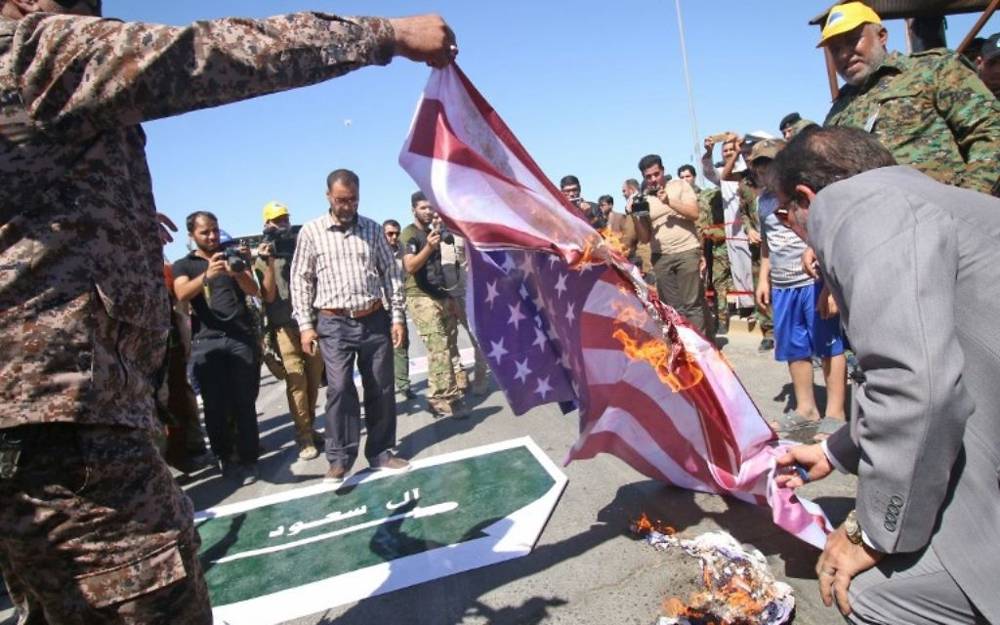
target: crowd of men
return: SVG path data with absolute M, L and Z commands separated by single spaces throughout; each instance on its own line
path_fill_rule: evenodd
M 194 390 L 201 395 L 209 446 L 224 476 L 245 485 L 256 481 L 260 445 L 255 410 L 262 361 L 270 353 L 284 379 L 300 459 L 326 454 L 328 482 L 341 482 L 352 472 L 360 450 L 362 408 L 353 373 L 361 374 L 366 432 L 363 454 L 371 471 L 406 471 L 410 463 L 395 454 L 397 398 L 410 399 L 407 319 L 428 347 L 428 406 L 439 417 L 462 416 L 465 396 L 490 389 L 485 361 L 477 347 L 472 381 L 457 349 L 458 326 L 464 326 L 464 244 L 444 227 L 425 196 L 412 194 L 412 224 L 378 223 L 359 213 L 360 179 L 349 169 L 334 170 L 326 180 L 329 212 L 295 229 L 288 208 L 274 201 L 263 208 L 264 239 L 254 259 L 224 234 L 215 215 L 199 210 L 185 220 L 191 252 L 161 268 L 159 248 L 172 223 L 154 210 L 140 122 L 313 83 L 400 56 L 442 68 L 458 54 L 454 34 L 439 17 L 345 19 L 316 12 L 262 20 L 212 20 L 181 28 L 100 19 L 100 0 L 0 0 L 0 171 L 4 173 L 0 297 L 0 392 L 0 569 L 21 622 L 211 623 L 191 509 L 153 444 L 159 416 L 170 424 L 163 454 L 178 467 L 204 454 Z M 857 508 L 832 535 L 817 565 L 821 596 L 856 623 L 1000 623 L 1000 602 L 993 589 L 1000 553 L 998 344 L 988 295 L 1000 277 L 1000 127 L 998 35 L 982 40 L 967 61 L 942 48 L 908 56 L 887 52 L 887 32 L 876 13 L 858 1 L 831 8 L 820 37 L 845 85 L 821 127 L 792 113 L 778 124 L 784 138 L 729 132 L 707 138 L 700 173 L 715 186 L 700 190 L 694 165 L 682 165 L 673 179 L 655 153 L 638 160 L 638 177 L 623 182 L 624 212 L 616 214 L 611 194 L 588 203 L 576 176 L 564 176 L 559 185 L 567 200 L 643 271 L 661 299 L 709 337 L 727 333 L 730 315 L 755 308 L 764 348 L 788 365 L 797 405 L 775 425 L 786 432 L 820 418 L 812 390 L 814 358 L 827 378 L 829 439 L 794 448 L 777 463 L 788 469 L 779 486 L 794 488 L 839 469 L 858 473 Z M 847 345 L 857 353 L 860 379 L 850 425 L 843 427 Z M 327 385 L 322 435 L 315 430 L 318 388 Z

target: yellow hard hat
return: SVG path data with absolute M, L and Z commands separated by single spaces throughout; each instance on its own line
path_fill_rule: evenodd
M 263 211 L 263 218 L 265 222 L 273 220 L 283 216 L 289 215 L 289 210 L 284 204 L 275 201 L 271 201 L 264 206 Z
M 825 23 L 821 32 L 821 39 L 816 47 L 821 47 L 827 43 L 830 38 L 850 31 L 865 23 L 882 24 L 881 19 L 875 11 L 861 2 L 848 2 L 833 6 L 827 15 Z

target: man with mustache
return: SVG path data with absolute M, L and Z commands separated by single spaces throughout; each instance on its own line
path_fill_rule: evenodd
M 862 2 L 847 2 L 833 7 L 827 16 L 819 45 L 828 49 L 839 74 L 846 84 L 829 112 L 824 125 L 851 126 L 873 133 L 900 163 L 912 166 L 940 182 L 1000 196 L 1000 170 L 995 166 L 1000 160 L 1000 104 L 971 68 L 950 51 L 940 48 L 907 56 L 886 50 L 888 34 L 877 14 Z

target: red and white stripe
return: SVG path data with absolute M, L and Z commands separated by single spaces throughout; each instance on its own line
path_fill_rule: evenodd
M 688 489 L 731 495 L 745 501 L 772 506 L 774 522 L 807 542 L 821 547 L 831 527 L 819 508 L 774 485 L 774 458 L 785 451 L 734 373 L 712 344 L 655 301 L 653 293 L 640 300 L 635 269 L 620 257 L 605 254 L 609 266 L 587 298 L 580 320 L 583 364 L 579 380 L 581 432 L 567 459 L 589 458 L 603 452 L 616 455 L 643 474 Z M 450 225 L 480 249 L 519 248 L 555 252 L 571 263 L 578 259 L 596 233 L 561 195 L 463 73 L 454 65 L 432 72 L 399 160 Z M 675 352 L 686 350 L 704 375 L 700 382 L 677 393 L 661 381 L 650 363 L 628 357 L 611 332 L 625 326 L 631 336 L 645 340 L 666 340 L 661 328 L 668 327 Z M 624 326 L 624 318 L 636 319 Z

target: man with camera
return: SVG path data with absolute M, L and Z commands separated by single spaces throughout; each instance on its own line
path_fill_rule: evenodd
M 247 485 L 256 482 L 259 441 L 255 403 L 256 391 L 260 373 L 253 322 L 246 303 L 246 295 L 257 296 L 259 291 L 243 252 L 221 235 L 216 217 L 208 211 L 195 211 L 186 220 L 188 235 L 196 248 L 173 265 L 175 295 L 180 302 L 191 302 L 193 339 L 192 356 L 193 369 L 203 401 L 205 424 L 212 450 L 218 459 L 224 476 Z M 235 442 L 231 438 L 230 417 L 235 427 Z M 233 463 L 234 445 L 236 458 Z
M 699 214 L 697 197 L 689 184 L 681 180 L 666 180 L 660 155 L 650 154 L 640 160 L 638 165 L 646 188 L 642 194 L 632 199 L 630 205 L 633 215 L 648 212 L 652 228 L 652 259 L 659 297 L 688 319 L 693 327 L 705 332 L 704 293 L 701 284 L 701 244 L 696 225 Z
M 254 266 L 260 285 L 267 323 L 266 330 L 276 343 L 286 373 L 285 380 L 288 405 L 296 430 L 296 442 L 299 448 L 298 457 L 304 461 L 318 457 L 317 443 L 322 440 L 314 431 L 315 407 L 324 369 L 322 358 L 317 354 L 307 354 L 302 350 L 298 326 L 293 316 L 290 289 L 290 274 L 298 229 L 291 226 L 288 208 L 279 202 L 269 202 L 263 209 L 264 227 L 263 240 L 258 249 L 258 258 Z
M 432 412 L 437 416 L 455 416 L 457 411 L 461 415 L 462 384 L 453 367 L 453 361 L 458 358 L 457 329 L 460 313 L 455 299 L 446 287 L 440 248 L 442 241 L 451 242 L 455 239 L 443 226 L 433 207 L 422 192 L 417 191 L 410 196 L 414 222 L 404 229 L 400 238 L 404 250 L 403 265 L 407 274 L 405 288 L 408 311 L 428 351 L 428 391 L 427 400 Z

